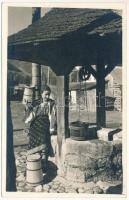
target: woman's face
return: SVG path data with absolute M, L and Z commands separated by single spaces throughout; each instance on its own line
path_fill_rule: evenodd
M 47 90 L 43 92 L 41 96 L 42 96 L 43 101 L 46 102 L 49 100 L 50 95 L 50 91 L 47 91 Z

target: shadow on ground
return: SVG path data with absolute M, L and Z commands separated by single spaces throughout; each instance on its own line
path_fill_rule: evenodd
M 44 177 L 44 182 L 43 180 L 44 184 L 46 184 L 52 181 L 57 175 L 57 167 L 52 161 L 48 161 L 48 168 L 47 172 Z

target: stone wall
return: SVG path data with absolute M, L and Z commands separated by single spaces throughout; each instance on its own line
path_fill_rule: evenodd
M 113 142 L 109 142 L 98 140 L 98 139 L 86 141 L 77 141 L 71 140 L 70 138 L 66 140 L 66 150 L 64 162 L 64 168 L 65 176 L 68 180 L 72 181 L 81 182 L 89 182 L 91 181 L 96 182 L 101 180 L 102 181 L 109 181 L 122 180 L 122 145 L 120 144 L 114 144 Z
M 103 192 L 101 193 L 112 194 L 121 194 L 122 192 L 123 179 L 122 166 L 122 129 L 115 129 L 103 128 L 97 131 L 95 127 L 91 127 L 88 132 L 86 141 L 77 141 L 70 138 L 66 139 L 62 146 L 61 168 L 63 172 L 63 176 L 67 181 L 73 185 L 78 184 L 80 188 L 80 183 L 85 189 L 86 194 L 88 189 L 91 192 L 89 189 L 89 184 L 90 184 L 100 188 Z M 52 136 L 51 138 L 52 144 L 52 148 L 55 156 L 54 161 L 58 168 L 58 161 L 57 163 L 58 157 L 57 153 L 58 149 L 57 140 L 57 136 Z M 100 191 L 96 191 L 96 193 L 100 193 Z

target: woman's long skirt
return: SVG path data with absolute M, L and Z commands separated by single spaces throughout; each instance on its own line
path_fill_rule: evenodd
M 29 136 L 29 144 L 28 148 L 31 149 L 32 149 L 39 146 L 43 144 L 44 148 L 43 151 L 49 153 L 50 141 L 50 130 L 49 132 L 50 124 L 49 119 L 47 115 L 38 115 L 38 117 L 37 115 L 33 121 L 32 121 L 30 125 Z

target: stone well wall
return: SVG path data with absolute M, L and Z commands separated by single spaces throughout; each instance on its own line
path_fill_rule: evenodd
M 104 141 L 96 139 L 87 141 L 78 141 L 72 140 L 69 138 L 70 139 L 66 139 L 65 148 L 66 149 L 64 157 L 64 171 L 66 179 L 67 179 L 71 181 L 82 182 L 87 182 L 91 181 L 96 182 L 100 180 L 103 181 L 122 180 L 122 147 L 121 143 L 117 143 L 115 144 L 111 141 Z
M 87 134 L 87 140 L 85 141 L 78 141 L 70 139 L 71 138 L 66 139 L 62 146 L 62 150 L 61 165 L 64 176 L 66 179 L 71 181 L 84 183 L 87 182 L 95 182 L 95 183 L 99 181 L 123 181 L 122 174 L 122 130 L 118 129 L 112 129 L 104 128 L 100 130 L 96 131 L 98 130 L 92 128 L 90 132 L 89 133 L 89 137 Z M 51 139 L 52 143 L 52 147 L 55 157 L 55 164 L 59 167 L 57 162 L 58 158 L 57 151 L 58 153 L 57 146 L 57 136 L 52 136 Z

